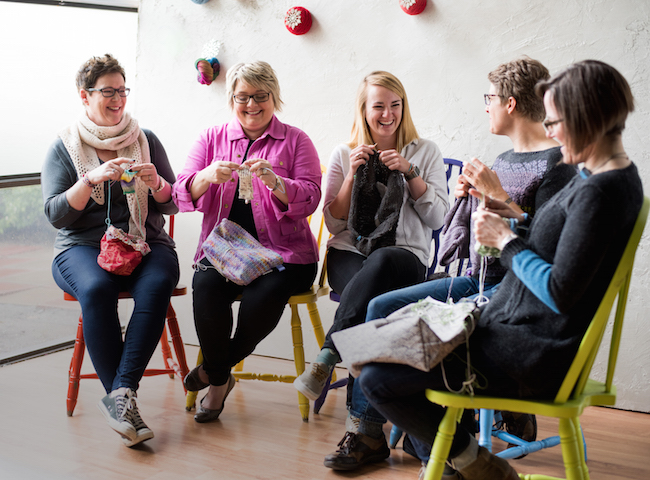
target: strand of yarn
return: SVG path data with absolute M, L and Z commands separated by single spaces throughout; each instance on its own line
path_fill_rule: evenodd
M 444 358 L 440 363 L 444 384 L 448 391 L 457 394 L 463 394 L 465 393 L 471 396 L 474 396 L 474 386 L 476 383 L 476 374 L 472 373 L 471 368 L 471 362 L 469 344 L 469 333 L 466 326 L 465 328 L 466 340 L 466 351 L 467 361 L 466 363 L 467 367 L 465 380 L 461 384 L 461 388 L 456 391 L 451 388 L 448 382 L 444 365 Z

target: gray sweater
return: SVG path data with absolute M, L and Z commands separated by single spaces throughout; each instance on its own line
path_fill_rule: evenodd
M 481 358 L 486 358 L 518 383 L 520 396 L 540 395 L 552 398 L 556 393 L 577 351 L 580 342 L 607 288 L 627 243 L 643 202 L 643 190 L 636 166 L 632 164 L 628 168 L 591 175 L 583 171 L 538 210 L 531 224 L 528 237 L 515 239 L 506 245 L 499 261 L 509 269 L 499 288 L 483 312 L 470 342 L 473 365 L 480 370 Z M 518 259 L 535 255 L 551 266 L 550 275 L 544 282 L 534 281 L 541 278 L 537 270 L 523 268 Z M 556 304 L 556 312 L 525 285 L 524 280 L 542 290 Z M 513 264 L 519 268 L 518 275 L 513 270 Z
M 395 245 L 415 254 L 423 265 L 428 265 L 432 234 L 433 230 L 442 227 L 445 214 L 449 208 L 444 161 L 438 146 L 432 141 L 425 139 L 411 141 L 400 153 L 408 161 L 420 169 L 422 179 L 426 182 L 428 187 L 425 193 L 415 201 L 411 198 L 407 186 L 405 186 L 403 203 L 398 222 Z M 351 149 L 346 145 L 340 145 L 333 152 L 330 159 L 326 177 L 327 181 L 323 212 L 326 225 L 332 236 L 327 243 L 328 247 L 360 254 L 353 244 L 347 221 L 333 217 L 328 207 L 337 195 L 349 170 L 349 157 Z
M 49 149 L 41 173 L 41 181 L 44 203 L 44 212 L 51 224 L 58 230 L 54 246 L 54 257 L 72 246 L 81 245 L 98 247 L 106 228 L 107 204 L 99 205 L 91 198 L 84 209 L 80 211 L 73 209 L 68 202 L 65 192 L 78 181 L 78 174 L 62 141 L 59 137 Z M 174 242 L 165 231 L 163 214 L 171 215 L 177 213 L 179 208 L 171 201 L 160 205 L 150 194 L 148 202 L 148 214 L 145 224 L 148 243 L 162 243 L 174 248 Z M 151 131 L 143 129 L 149 144 L 152 162 L 161 176 L 170 184 L 175 183 L 175 176 L 161 142 Z M 111 189 L 111 206 L 110 217 L 113 225 L 128 232 L 128 221 L 130 214 L 120 182 L 114 182 Z M 108 199 L 107 183 L 104 182 L 105 198 Z

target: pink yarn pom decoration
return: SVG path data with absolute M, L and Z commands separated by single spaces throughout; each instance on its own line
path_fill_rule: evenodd
M 400 8 L 406 13 L 410 15 L 415 15 L 419 14 L 424 10 L 426 6 L 427 0 L 399 0 Z
M 207 59 L 202 58 L 195 61 L 195 66 L 199 73 L 197 76 L 197 81 L 202 84 L 206 85 L 210 85 L 214 81 L 218 75 L 220 71 L 220 65 L 217 59 L 213 58 Z
M 287 29 L 292 33 L 296 35 L 302 35 L 308 32 L 312 25 L 312 20 L 310 12 L 303 7 L 297 6 L 299 7 L 293 7 L 288 10 L 285 16 L 284 22 Z

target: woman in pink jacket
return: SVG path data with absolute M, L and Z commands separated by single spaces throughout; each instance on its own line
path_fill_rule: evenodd
M 236 116 L 229 123 L 204 130 L 191 150 L 185 165 L 174 186 L 173 198 L 181 211 L 201 211 L 204 216 L 195 259 L 195 273 L 193 281 L 193 306 L 195 323 L 205 362 L 190 372 L 184 380 L 187 389 L 195 392 L 209 386 L 208 392 L 197 407 L 195 421 L 202 423 L 216 420 L 223 410 L 225 398 L 236 382 L 230 371 L 232 367 L 251 353 L 255 348 L 277 325 L 289 297 L 311 287 L 317 273 L 318 251 L 316 241 L 308 225 L 307 217 L 315 211 L 320 201 L 321 166 L 314 144 L 303 131 L 280 122 L 275 115 L 282 103 L 277 77 L 269 64 L 258 61 L 234 65 L 228 71 L 226 78 L 228 102 Z M 202 245 L 212 230 L 224 217 L 242 226 L 262 244 L 282 256 L 284 264 L 243 287 L 231 282 L 214 269 L 203 253 Z M 240 193 L 247 191 L 246 184 L 240 185 L 240 171 L 250 169 L 252 184 L 251 202 L 240 199 Z M 237 327 L 233 335 L 232 303 L 238 295 L 242 296 L 238 314 Z

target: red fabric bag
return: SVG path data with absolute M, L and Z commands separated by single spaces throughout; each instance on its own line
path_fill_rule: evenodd
M 142 257 L 150 252 L 148 244 L 143 240 L 126 233 L 122 230 L 110 224 L 100 242 L 100 253 L 97 259 L 99 266 L 110 273 L 126 276 L 130 275 L 136 267 L 140 264 Z

